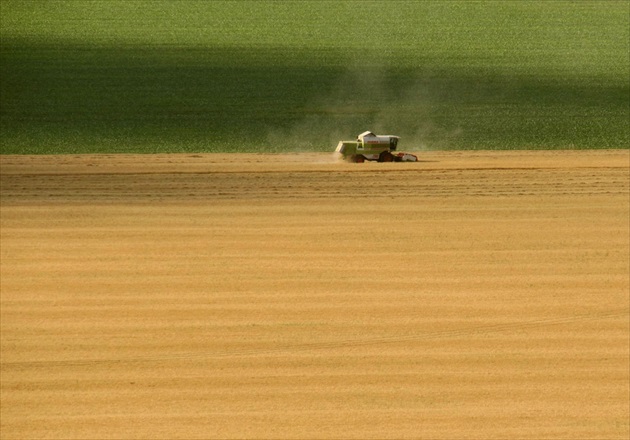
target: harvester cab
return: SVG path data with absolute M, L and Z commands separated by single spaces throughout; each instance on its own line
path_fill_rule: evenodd
M 356 141 L 340 141 L 335 151 L 340 153 L 345 160 L 360 163 L 365 161 L 392 162 L 402 162 L 400 161 L 414 162 L 418 160 L 416 156 L 408 153 L 393 153 L 396 151 L 398 142 L 400 137 L 392 135 L 376 135 L 370 131 L 366 131 L 358 136 Z

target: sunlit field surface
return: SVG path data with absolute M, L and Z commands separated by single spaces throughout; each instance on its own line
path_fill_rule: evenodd
M 1 297 L 2 439 L 192 438 L 597 439 L 627 440 L 629 433 L 629 152 L 625 150 L 533 152 L 428 152 L 419 163 L 349 164 L 334 161 L 327 153 L 269 155 L 249 154 L 1 156 Z

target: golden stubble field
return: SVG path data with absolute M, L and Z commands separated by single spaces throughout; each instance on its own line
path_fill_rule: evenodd
M 255 155 L 64 156 L 1 156 L 1 439 L 59 438 L 234 438 L 627 439 L 629 435 L 629 345 L 630 151 L 570 152 L 427 152 L 414 164 L 341 164 L 327 154 Z

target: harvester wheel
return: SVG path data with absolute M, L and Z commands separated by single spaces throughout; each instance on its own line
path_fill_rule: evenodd
M 380 153 L 379 158 L 379 162 L 393 162 L 394 160 L 394 156 L 388 151 L 384 151 Z
M 356 155 L 354 158 L 354 162 L 359 163 L 364 163 L 365 161 L 365 157 L 362 155 Z

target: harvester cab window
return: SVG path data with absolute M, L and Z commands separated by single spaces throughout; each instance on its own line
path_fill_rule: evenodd
M 396 150 L 398 139 L 394 137 L 391 137 L 390 140 L 390 150 Z

